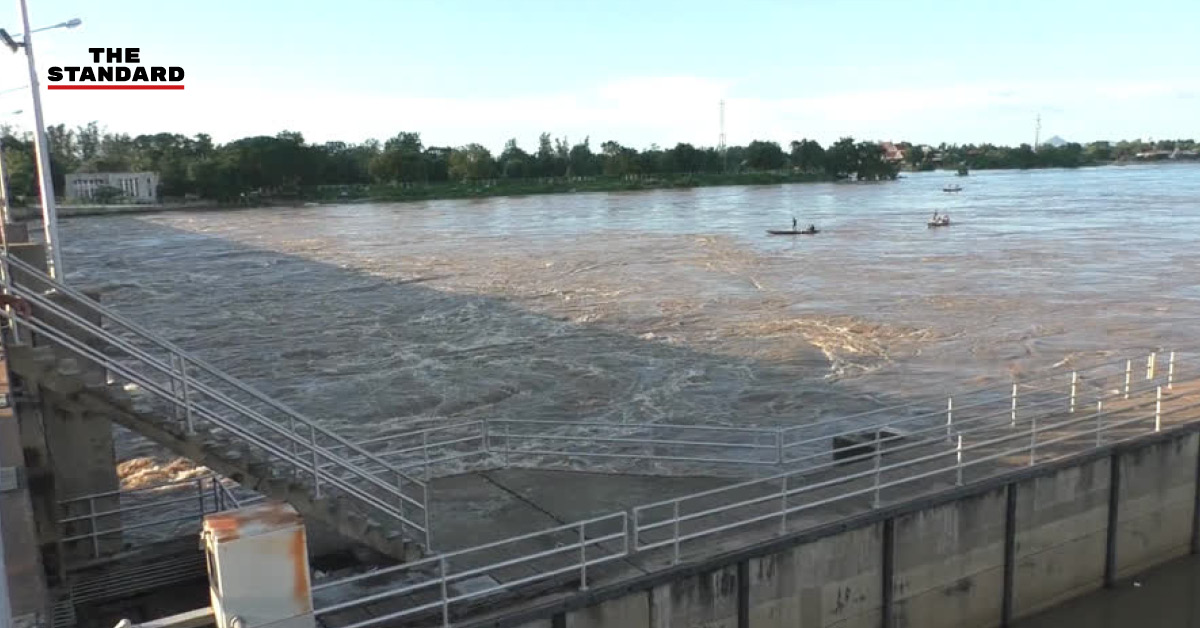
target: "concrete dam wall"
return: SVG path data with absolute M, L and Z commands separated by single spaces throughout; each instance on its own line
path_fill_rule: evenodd
M 701 564 L 685 565 L 614 586 L 573 594 L 551 603 L 500 614 L 471 626 L 519 626 L 523 628 L 933 628 L 1002 626 L 1198 549 L 1199 425 L 1185 425 L 1173 430 L 1095 450 L 1087 454 L 1033 467 L 949 492 L 880 509 L 861 516 L 719 556 Z

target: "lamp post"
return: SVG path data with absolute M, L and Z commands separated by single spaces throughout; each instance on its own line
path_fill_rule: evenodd
M 41 197 L 45 243 L 48 250 L 49 271 L 50 276 L 60 281 L 64 280 L 64 271 L 59 243 L 54 189 L 50 165 L 49 148 L 45 132 L 38 79 L 31 34 L 35 32 L 58 28 L 74 28 L 80 24 L 81 20 L 75 19 L 35 31 L 31 29 L 25 0 L 17 0 L 21 12 L 24 36 L 20 46 L 24 48 L 29 70 L 29 83 L 33 97 L 34 135 L 39 175 L 39 189 Z

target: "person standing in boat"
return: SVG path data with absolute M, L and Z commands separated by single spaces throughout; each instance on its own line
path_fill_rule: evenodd
M 796 231 L 798 228 L 798 222 L 796 218 L 797 217 L 793 217 L 793 229 L 791 230 Z

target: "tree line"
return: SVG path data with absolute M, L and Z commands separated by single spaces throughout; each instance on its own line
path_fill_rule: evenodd
M 455 147 L 426 146 L 417 132 L 402 132 L 385 141 L 308 143 L 300 133 L 285 131 L 273 136 L 252 136 L 217 145 L 207 133 L 190 136 L 172 133 L 133 136 L 108 132 L 94 123 L 74 128 L 58 125 L 46 128 L 55 187 L 62 192 L 67 172 L 158 172 L 162 198 L 196 197 L 226 201 L 254 192 L 272 195 L 301 195 L 312 186 L 345 186 L 375 184 L 420 185 L 482 180 L 581 177 L 643 177 L 789 171 L 818 175 L 831 179 L 894 180 L 902 165 L 915 170 L 964 165 L 974 168 L 1078 166 L 1117 159 L 1148 148 L 1144 142 L 1070 144 L 1057 148 L 1005 147 L 989 145 L 945 145 L 925 147 L 905 142 L 896 145 L 905 152 L 904 162 L 889 160 L 881 144 L 845 137 L 825 147 L 811 139 L 794 140 L 785 147 L 776 142 L 760 140 L 722 150 L 682 143 L 666 149 L 655 145 L 641 150 L 608 140 L 594 148 L 589 137 L 575 143 L 543 133 L 529 151 L 512 138 L 498 155 L 478 143 Z M 36 172 L 31 137 L 0 126 L 10 187 L 15 196 L 36 196 Z M 1188 139 L 1168 143 L 1173 148 L 1192 148 L 1196 144 Z M 1149 148 L 1169 145 L 1160 141 Z

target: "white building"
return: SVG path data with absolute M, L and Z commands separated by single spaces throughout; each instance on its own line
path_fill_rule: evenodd
M 126 198 L 140 203 L 154 203 L 158 201 L 158 190 L 159 178 L 157 173 L 144 172 L 140 173 L 79 173 L 69 174 L 65 176 L 66 195 L 68 199 L 79 200 L 92 200 L 96 190 L 103 187 L 111 187 L 121 190 Z

